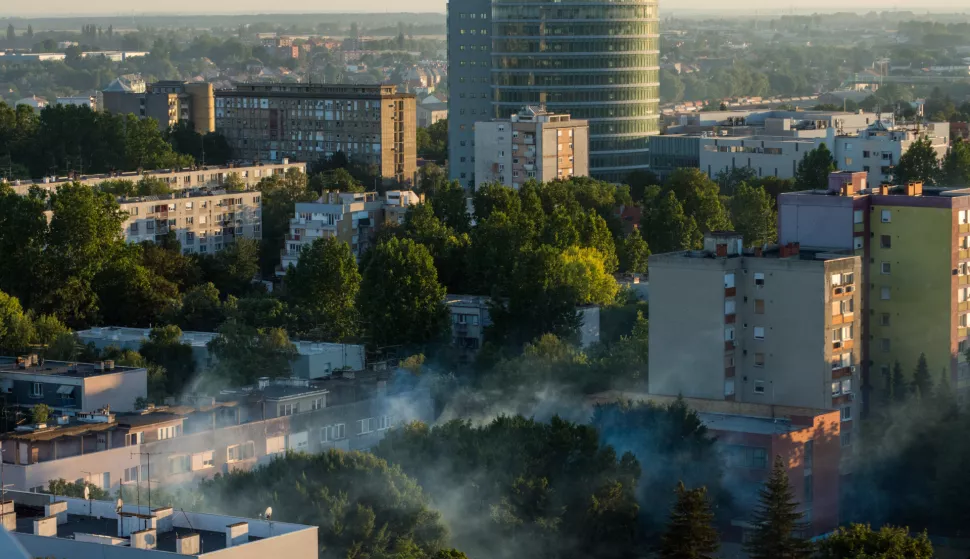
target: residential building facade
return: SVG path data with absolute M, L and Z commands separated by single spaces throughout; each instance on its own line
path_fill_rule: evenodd
M 128 215 L 122 226 L 126 241 L 133 243 L 148 241 L 157 242 L 163 239 L 170 233 L 174 233 L 185 254 L 218 252 L 239 238 L 245 238 L 258 240 L 262 238 L 261 206 L 261 195 L 259 191 L 228 192 L 224 190 L 195 189 L 178 191 L 165 196 L 150 196 L 118 199 L 121 209 Z
M 764 249 L 742 250 L 742 236 L 732 233 L 712 233 L 705 237 L 703 250 L 662 254 L 650 256 L 650 283 L 649 390 L 651 394 L 823 409 L 840 411 L 845 445 L 851 444 L 852 423 L 861 414 L 857 394 L 864 364 L 861 359 L 862 261 L 850 251 L 809 251 L 796 244 Z
M 260 379 L 257 385 L 243 389 L 226 390 L 215 396 L 186 396 L 180 405 L 153 406 L 127 414 L 114 414 L 104 409 L 92 415 L 96 419 L 66 418 L 64 423 L 29 426 L 1 435 L 5 482 L 15 490 L 45 491 L 49 481 L 59 479 L 86 481 L 112 492 L 123 486 L 141 484 L 143 491 L 149 478 L 153 485 L 193 483 L 236 470 L 249 470 L 289 451 L 319 452 L 332 448 L 347 450 L 366 450 L 377 444 L 391 427 L 412 420 L 431 421 L 433 412 L 430 392 L 390 380 L 390 372 L 356 371 L 314 381 L 303 379 Z
M 109 361 L 92 364 L 41 360 L 35 353 L 15 358 L 0 357 L 0 398 L 6 406 L 14 408 L 28 408 L 38 404 L 47 404 L 56 413 L 70 414 L 89 413 L 106 406 L 119 411 L 133 410 L 137 399 L 147 397 L 147 370 L 142 367 L 120 367 Z
M 475 187 L 490 183 L 500 183 L 516 189 L 530 179 L 545 182 L 557 179 L 567 179 L 574 176 L 589 176 L 589 122 L 581 120 L 572 120 L 569 115 L 552 114 L 538 107 L 527 107 L 505 120 L 497 120 L 476 123 L 475 134 Z
M 920 356 L 924 353 L 931 372 L 946 369 L 951 376 L 952 385 L 962 390 L 970 388 L 970 371 L 964 353 L 967 345 L 970 304 L 970 189 L 929 188 L 917 183 L 899 187 L 879 186 L 868 187 L 860 173 L 835 173 L 830 178 L 830 191 L 808 191 L 783 194 L 779 197 L 779 238 L 781 242 L 799 242 L 803 246 L 851 250 L 864 261 L 863 294 L 867 320 L 864 330 L 871 378 L 867 384 L 870 390 L 882 391 L 896 362 L 908 376 L 915 368 Z
M 355 256 L 359 258 L 372 244 L 376 233 L 387 223 L 401 224 L 408 207 L 420 203 L 422 197 L 411 191 L 389 191 L 382 197 L 375 192 L 354 193 L 326 192 L 316 202 L 299 202 L 295 204 L 295 216 L 290 221 L 290 232 L 286 237 L 281 257 L 281 266 L 276 270 L 279 276 L 285 275 L 288 266 L 295 266 L 303 248 L 322 238 L 334 237 L 349 244 Z
M 54 191 L 58 187 L 68 183 L 75 182 L 90 186 L 96 186 L 105 181 L 114 180 L 128 180 L 136 183 L 145 178 L 156 179 L 166 183 L 171 190 L 197 189 L 201 188 L 220 189 L 231 175 L 238 177 L 247 189 L 254 187 L 264 178 L 283 175 L 292 168 L 302 173 L 306 174 L 306 163 L 298 163 L 285 160 L 281 163 L 273 164 L 207 166 L 179 169 L 166 169 L 136 172 L 122 172 L 93 175 L 81 175 L 69 177 L 48 177 L 40 181 L 18 180 L 11 181 L 11 186 L 17 194 L 26 195 L 33 186 L 49 191 Z
M 158 123 L 160 129 L 165 130 L 182 122 L 189 123 L 196 132 L 203 134 L 215 131 L 214 91 L 212 84 L 203 82 L 162 81 L 146 85 L 145 92 L 138 92 L 117 79 L 102 92 L 103 111 L 121 114 L 133 114 L 141 118 L 154 118 Z
M 416 109 L 417 126 L 420 128 L 426 128 L 440 121 L 448 118 L 448 112 L 447 103 L 440 103 L 417 104 Z
M 487 120 L 493 116 L 491 104 L 492 96 L 491 86 L 492 12 L 491 0 L 448 0 L 447 5 L 447 75 L 449 96 L 448 115 L 448 165 L 450 180 L 457 180 L 470 191 L 475 185 L 475 127 L 477 122 Z
M 322 161 L 340 152 L 356 163 L 375 166 L 384 179 L 402 184 L 414 184 L 416 172 L 416 104 L 414 94 L 397 93 L 393 85 L 289 84 L 274 83 L 270 84 L 238 84 L 234 90 L 221 90 L 216 93 L 215 108 L 216 128 L 226 137 L 236 156 L 244 160 L 261 161 L 279 161 L 286 157 L 307 161 Z

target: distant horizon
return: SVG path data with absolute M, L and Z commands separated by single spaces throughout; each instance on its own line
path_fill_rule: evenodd
M 354 11 L 343 9 L 320 9 L 316 0 L 292 0 L 288 4 L 294 9 L 266 11 L 264 2 L 253 0 L 210 0 L 211 9 L 200 9 L 198 0 L 172 0 L 167 4 L 171 9 L 163 11 L 139 11 L 122 9 L 129 3 L 118 0 L 102 0 L 89 10 L 77 11 L 78 3 L 66 0 L 49 0 L 40 11 L 36 5 L 24 4 L 0 12 L 0 19 L 24 18 L 129 17 L 216 16 L 242 16 L 308 14 L 445 14 L 445 0 L 412 0 L 407 11 L 399 10 L 400 5 L 389 0 L 357 0 Z M 727 5 L 715 0 L 683 0 L 674 8 L 665 9 L 665 2 L 661 0 L 661 13 L 719 14 L 745 12 L 757 14 L 799 14 L 849 12 L 863 13 L 873 11 L 881 12 L 908 11 L 920 14 L 970 14 L 970 6 L 963 0 L 931 0 L 927 3 L 911 1 L 888 4 L 882 0 L 856 0 L 850 7 L 838 0 L 820 0 L 810 8 L 803 8 L 803 4 L 775 5 L 768 9 L 758 0 L 749 0 Z M 116 3 L 118 7 L 113 10 L 110 6 Z

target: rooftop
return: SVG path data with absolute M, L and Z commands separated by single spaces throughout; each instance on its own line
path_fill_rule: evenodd
M 188 541 L 198 536 L 198 550 L 183 550 L 183 556 L 202 557 L 229 547 L 257 545 L 244 554 L 248 556 L 271 556 L 276 552 L 292 559 L 309 559 L 317 556 L 317 527 L 268 520 L 186 511 L 178 507 L 155 507 L 119 501 L 100 501 L 7 490 L 6 496 L 13 504 L 13 511 L 16 515 L 14 534 L 33 556 L 75 556 L 102 556 L 93 545 L 120 546 L 133 549 L 140 535 L 147 545 L 137 557 L 153 557 L 156 551 L 161 558 L 177 552 L 176 540 Z M 280 548 L 274 547 L 274 540 L 282 536 L 288 537 L 278 540 Z M 49 519 L 46 526 L 38 526 L 37 522 Z
M 28 426 L 23 426 L 14 431 L 0 435 L 3 440 L 40 441 L 48 441 L 64 437 L 78 436 L 98 432 L 112 430 L 120 427 L 127 428 L 140 428 L 168 423 L 181 420 L 183 416 L 167 411 L 158 411 L 143 413 L 94 415 L 101 421 L 86 420 L 77 418 L 67 418 L 67 423 L 59 424 L 57 418 L 53 418 L 47 423 L 46 427 L 27 430 Z M 82 418 L 88 414 L 79 414 Z
M 720 431 L 768 435 L 792 433 L 806 427 L 792 425 L 791 420 L 786 418 L 775 418 L 712 413 L 699 413 L 700 420 L 710 429 Z
M 444 302 L 448 306 L 468 306 L 485 307 L 491 299 L 491 297 L 476 295 L 447 294 Z
M 704 244 L 702 250 L 690 250 L 652 255 L 650 260 L 676 258 L 701 259 L 730 258 L 738 258 L 743 257 L 773 259 L 785 259 L 801 261 L 823 261 L 854 257 L 853 251 L 824 248 L 803 248 L 797 243 L 789 243 L 785 245 L 768 245 L 761 247 L 743 248 L 743 239 L 741 234 L 730 231 L 712 231 L 704 236 Z
M 125 373 L 143 370 L 143 368 L 135 367 L 116 366 L 113 361 L 104 361 L 100 363 L 81 363 L 57 361 L 45 361 L 34 355 L 15 357 L 0 357 L 0 374 L 5 373 L 40 375 L 70 378 L 83 378 L 100 375 Z
M 75 332 L 78 338 L 85 342 L 93 341 L 116 342 L 120 344 L 135 343 L 139 344 L 148 340 L 151 330 L 146 328 L 121 327 L 113 326 L 104 326 Z M 363 347 L 349 344 L 344 344 L 310 341 L 292 340 L 300 355 L 315 355 L 334 349 L 352 347 Z M 181 343 L 196 347 L 206 347 L 209 342 L 218 337 L 218 333 L 212 332 L 182 331 Z

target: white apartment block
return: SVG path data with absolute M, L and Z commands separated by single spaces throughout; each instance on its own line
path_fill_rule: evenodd
M 92 187 L 109 180 L 129 180 L 136 183 L 144 178 L 158 179 L 164 182 L 173 190 L 179 190 L 205 188 L 221 188 L 232 174 L 236 174 L 247 188 L 253 187 L 264 178 L 276 175 L 284 175 L 289 169 L 296 169 L 305 174 L 307 164 L 285 161 L 275 164 L 209 166 L 200 166 L 182 169 L 166 169 L 138 172 L 123 172 L 93 175 L 82 175 L 75 177 L 46 177 L 40 181 L 20 180 L 11 181 L 11 185 L 17 194 L 26 195 L 32 186 L 36 186 L 49 191 L 55 191 L 57 187 L 72 182 L 78 182 Z
M 211 253 L 218 252 L 238 238 L 261 239 L 261 195 L 259 191 L 228 192 L 221 190 L 194 189 L 176 192 L 166 196 L 150 196 L 118 200 L 121 208 L 128 215 L 123 225 L 124 236 L 127 242 L 159 241 L 170 232 L 174 231 L 184 253 Z
M 295 216 L 290 221 L 290 233 L 286 236 L 281 258 L 281 266 L 276 270 L 279 276 L 285 275 L 287 268 L 296 265 L 303 247 L 311 244 L 318 239 L 335 237 L 349 244 L 355 256 L 359 258 L 372 244 L 374 236 L 386 223 L 401 224 L 408 208 L 421 202 L 422 197 L 411 191 L 388 191 L 382 198 L 375 192 L 355 193 L 327 192 L 315 202 L 295 203 Z
M 572 120 L 568 114 L 554 114 L 535 107 L 527 107 L 509 119 L 475 123 L 474 135 L 475 187 L 497 182 L 516 189 L 532 178 L 540 182 L 579 176 L 589 176 L 589 125 L 587 120 Z
M 699 166 L 712 178 L 722 171 L 743 167 L 751 168 L 759 177 L 768 176 L 790 179 L 795 177 L 798 165 L 807 153 L 823 144 L 832 152 L 837 170 L 866 172 L 869 184 L 876 185 L 894 182 L 893 169 L 915 141 L 924 136 L 929 138 L 938 156 L 943 158 L 950 144 L 949 123 L 930 123 L 923 125 L 897 125 L 890 118 L 876 121 L 861 130 L 848 132 L 845 128 L 813 129 L 785 135 L 774 134 L 770 128 L 753 135 L 722 135 L 707 133 L 699 138 L 700 144 Z

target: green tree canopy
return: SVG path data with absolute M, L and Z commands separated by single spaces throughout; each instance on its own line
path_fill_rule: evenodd
M 952 143 L 948 152 L 944 158 L 942 168 L 942 174 L 940 182 L 943 186 L 956 187 L 965 187 L 970 186 L 970 141 L 962 140 L 957 140 Z
M 719 547 L 719 537 L 713 526 L 714 517 L 704 487 L 688 490 L 683 483 L 679 481 L 676 491 L 676 501 L 670 515 L 670 521 L 662 538 L 661 557 L 665 559 L 711 559 Z
M 331 237 L 317 240 L 303 248 L 296 266 L 288 269 L 285 279 L 286 296 L 298 318 L 299 324 L 295 327 L 301 336 L 328 341 L 340 341 L 348 339 L 358 333 L 358 316 L 355 304 L 360 287 L 361 278 L 354 255 L 346 242 Z
M 828 181 L 830 173 L 836 171 L 836 166 L 832 153 L 825 144 L 821 143 L 818 147 L 807 152 L 797 166 L 795 181 L 795 187 L 799 190 L 824 190 L 828 188 Z
M 646 273 L 648 269 L 648 262 L 651 252 L 647 242 L 643 239 L 639 228 L 635 228 L 623 241 L 619 249 L 619 268 L 621 272 L 640 274 Z
M 433 502 L 451 503 L 456 518 L 480 518 L 481 522 L 459 522 L 453 527 L 455 545 L 477 557 L 506 557 L 619 558 L 633 553 L 637 543 L 637 517 L 640 510 L 632 494 L 638 474 L 638 462 L 629 454 L 619 459 L 611 447 L 602 445 L 595 429 L 554 418 L 547 424 L 522 417 L 501 417 L 479 428 L 468 422 L 455 420 L 432 428 L 418 422 L 390 432 L 375 449 L 376 454 L 399 466 L 428 490 Z
M 658 201 L 647 209 L 645 217 L 645 227 L 646 239 L 654 253 L 662 253 L 700 248 L 702 240 L 702 235 L 693 216 L 687 216 L 681 203 L 673 191 L 669 191 L 665 194 L 658 195 Z
M 794 498 L 785 463 L 781 456 L 776 456 L 770 477 L 759 493 L 759 503 L 752 520 L 754 527 L 750 538 L 744 547 L 752 559 L 809 559 L 812 554 L 812 544 L 796 534 L 803 529 L 802 520 L 804 513 L 797 511 L 798 505 Z
M 877 531 L 873 530 L 870 525 L 852 524 L 848 526 L 842 526 L 834 533 L 819 542 L 816 559 L 932 559 L 934 555 L 933 546 L 925 532 L 915 536 L 911 536 L 908 529 L 889 526 L 884 526 Z
M 930 139 L 923 135 L 918 141 L 913 142 L 901 157 L 893 172 L 897 182 L 903 184 L 911 182 L 922 182 L 927 185 L 932 185 L 936 184 L 940 174 L 940 165 L 937 154 Z
M 160 387 L 166 394 L 176 396 L 181 395 L 195 373 L 196 367 L 191 346 L 181 343 L 182 330 L 177 326 L 171 325 L 152 328 L 149 334 L 149 339 L 143 343 L 139 351 L 142 356 L 150 362 L 159 366 L 164 370 L 164 378 Z
M 315 200 L 317 196 L 314 192 L 308 189 L 307 179 L 305 174 L 296 169 L 289 169 L 283 176 L 274 175 L 261 179 L 257 186 L 261 196 L 262 239 L 260 254 L 260 267 L 265 277 L 275 273 L 275 268 L 280 262 L 280 255 L 283 248 L 285 235 L 290 232 L 290 219 L 294 217 L 294 204 L 300 202 L 309 202 Z
M 702 233 L 716 231 L 731 230 L 730 218 L 720 199 L 720 189 L 717 183 L 712 180 L 702 171 L 696 168 L 682 168 L 672 173 L 665 184 L 665 189 L 674 194 L 681 203 L 685 214 L 694 218 Z
M 402 550 L 410 550 L 416 554 L 405 556 L 420 559 L 431 557 L 454 558 L 462 555 L 446 553 L 437 555 L 447 543 L 448 534 L 438 513 L 430 508 L 428 498 L 417 483 L 399 468 L 371 454 L 358 452 L 346 453 L 333 450 L 318 455 L 288 454 L 250 472 L 237 471 L 200 483 L 199 492 L 203 508 L 226 514 L 257 517 L 267 505 L 274 508 L 274 520 L 319 526 L 318 540 L 321 555 L 336 557 L 378 557 L 396 559 Z
M 219 336 L 209 342 L 208 348 L 218 360 L 215 371 L 221 379 L 235 386 L 253 385 L 259 377 L 288 377 L 291 373 L 291 364 L 298 354 L 295 346 L 289 341 L 286 331 L 280 328 L 255 328 L 233 321 L 227 321 L 218 330 Z
M 446 334 L 451 317 L 444 303 L 445 289 L 439 284 L 433 259 L 427 248 L 409 239 L 393 238 L 374 247 L 365 258 L 358 304 L 372 344 L 378 347 L 397 345 L 421 345 L 441 341 Z
M 737 188 L 731 202 L 731 210 L 736 232 L 743 234 L 745 246 L 759 246 L 772 243 L 777 239 L 777 215 L 774 209 L 774 201 L 767 193 L 763 187 L 753 187 L 743 182 Z

